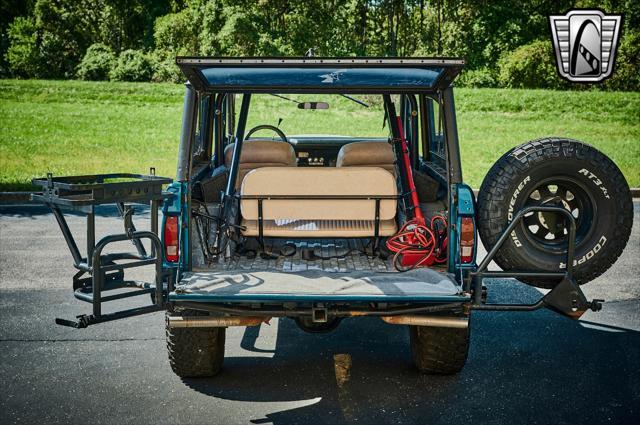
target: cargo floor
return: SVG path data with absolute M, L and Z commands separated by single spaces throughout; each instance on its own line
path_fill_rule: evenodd
M 275 270 L 288 272 L 311 271 L 316 270 L 335 273 L 342 273 L 352 271 L 374 270 L 379 271 L 395 271 L 390 258 L 383 259 L 378 256 L 372 256 L 371 239 L 336 239 L 308 240 L 293 240 L 270 238 L 265 240 L 265 251 L 272 255 L 237 256 L 223 266 L 227 270 Z M 304 259 L 305 250 L 313 252 L 313 259 Z M 281 255 L 288 250 L 292 252 L 295 244 L 295 252 L 291 255 Z
M 423 302 L 452 302 L 464 300 L 466 295 L 461 294 L 458 285 L 442 268 L 436 269 L 421 268 L 401 273 L 394 269 L 390 258 L 386 259 L 370 255 L 371 249 L 367 239 L 313 240 L 295 240 L 295 254 L 292 245 L 294 241 L 282 239 L 265 240 L 265 251 L 275 255 L 242 255 L 214 270 L 201 270 L 184 273 L 171 300 L 218 301 L 228 302 L 249 300 L 270 301 L 303 301 L 307 300 L 346 301 L 381 301 L 396 302 L 400 301 Z M 312 250 L 318 258 L 306 261 L 303 257 L 304 250 Z M 288 249 L 290 256 L 283 255 Z

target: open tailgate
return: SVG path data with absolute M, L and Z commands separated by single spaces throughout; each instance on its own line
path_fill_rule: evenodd
M 469 301 L 469 295 L 463 292 L 450 275 L 425 268 L 402 273 L 396 272 L 383 272 L 367 270 L 342 273 L 327 273 L 320 270 L 309 270 L 297 272 L 285 272 L 274 270 L 254 271 L 233 270 L 185 273 L 176 288 L 169 296 L 169 301 L 222 302 L 377 302 L 444 303 Z

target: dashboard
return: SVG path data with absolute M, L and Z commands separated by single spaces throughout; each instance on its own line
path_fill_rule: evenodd
M 383 137 L 356 137 L 332 135 L 305 135 L 303 136 L 293 135 L 288 137 L 289 142 L 294 146 L 298 162 L 298 166 L 318 166 L 335 167 L 339 150 L 344 145 L 355 142 L 367 141 L 368 142 L 387 142 L 387 138 Z

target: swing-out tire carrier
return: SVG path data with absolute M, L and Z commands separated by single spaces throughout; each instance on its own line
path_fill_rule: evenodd
M 144 314 L 165 309 L 166 293 L 171 290 L 172 276 L 163 269 L 163 245 L 158 235 L 158 210 L 160 203 L 169 195 L 161 190 L 164 184 L 170 183 L 171 179 L 156 176 L 153 168 L 150 175 L 126 174 L 104 174 L 68 177 L 54 177 L 50 174 L 44 179 L 35 179 L 32 183 L 42 186 L 43 193 L 31 195 L 33 200 L 40 201 L 49 207 L 54 215 L 73 258 L 73 265 L 79 271 L 73 278 L 74 295 L 78 300 L 91 304 L 93 312 L 77 316 L 75 320 L 56 318 L 56 324 L 78 328 L 84 328 L 90 325 Z M 96 243 L 95 238 L 96 206 L 114 204 L 124 221 L 124 233 L 105 236 Z M 86 256 L 82 255 L 61 208 L 86 214 Z M 105 314 L 102 310 L 102 303 L 150 294 L 152 303 Z M 151 218 L 149 231 L 138 231 L 133 222 L 134 211 L 132 204 L 149 204 Z M 125 269 L 154 265 L 155 269 L 154 282 L 143 282 L 125 279 Z M 131 240 L 136 252 L 121 252 L 102 254 L 106 247 L 114 243 Z M 149 240 L 151 252 L 147 252 L 142 240 Z
M 480 265 L 470 270 L 468 274 L 473 297 L 472 309 L 488 311 L 521 311 L 526 312 L 533 311 L 546 307 L 558 313 L 577 320 L 588 310 L 599 311 L 602 307 L 604 300 L 596 299 L 588 301 L 573 276 L 576 225 L 574 216 L 564 208 L 549 206 L 533 206 L 521 210 L 516 214 L 511 222 L 504 230 L 493 247 L 484 258 Z M 564 271 L 554 272 L 526 271 L 487 271 L 489 265 L 504 242 L 509 238 L 515 227 L 519 225 L 527 214 L 549 212 L 564 216 L 568 227 L 568 242 L 565 267 Z M 508 278 L 541 277 L 562 279 L 553 289 L 535 303 L 529 304 L 505 304 L 485 303 L 482 299 L 482 279 L 487 278 Z

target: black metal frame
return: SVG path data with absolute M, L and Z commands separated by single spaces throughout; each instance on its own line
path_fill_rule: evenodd
M 572 276 L 574 259 L 576 226 L 574 217 L 568 210 L 559 207 L 543 206 L 532 206 L 519 211 L 503 232 L 495 244 L 475 271 L 469 272 L 473 293 L 471 308 L 475 310 L 508 311 L 533 311 L 546 307 L 564 315 L 574 318 L 578 318 L 588 309 L 595 311 L 601 310 L 601 304 L 604 300 L 593 300 L 589 302 Z M 564 215 L 569 224 L 566 264 L 566 271 L 552 272 L 528 271 L 487 271 L 488 266 L 506 240 L 527 214 L 537 212 L 549 212 Z M 485 277 L 498 278 L 519 278 L 523 277 L 550 278 L 560 278 L 561 280 L 557 286 L 533 304 L 515 304 L 483 303 L 482 295 L 483 293 L 482 282 Z
M 159 203 L 168 195 L 162 191 L 162 185 L 171 182 L 169 178 L 132 174 L 108 174 L 54 178 L 50 173 L 46 179 L 37 179 L 33 182 L 44 187 L 43 195 L 33 194 L 32 200 L 41 201 L 50 208 L 56 219 L 73 258 L 74 267 L 80 271 L 73 277 L 74 296 L 79 300 L 92 304 L 92 314 L 78 316 L 76 320 L 56 319 L 57 324 L 79 328 L 84 328 L 93 324 L 159 311 L 165 309 L 165 296 L 172 288 L 173 284 L 170 273 L 167 277 L 167 287 L 165 291 L 162 242 L 158 236 L 158 215 Z M 125 233 L 105 236 L 96 243 L 95 238 L 95 206 L 115 203 L 124 221 Z M 86 226 L 87 238 L 86 257 L 82 256 L 60 207 L 86 213 Z M 102 303 L 151 293 L 154 304 L 102 314 Z M 125 203 L 149 204 L 151 216 L 150 231 L 137 231 L 133 222 L 133 209 Z M 125 280 L 123 270 L 155 264 L 155 278 L 153 283 Z M 103 250 L 111 243 L 131 240 L 138 253 L 126 252 L 103 254 Z M 126 178 L 134 181 L 105 183 L 109 178 Z M 149 255 L 141 241 L 147 238 L 151 244 L 151 252 Z M 108 295 L 102 293 L 118 289 L 135 289 Z M 132 260 L 124 263 L 115 263 L 121 260 Z
M 263 202 L 266 200 L 365 200 L 374 201 L 374 221 L 373 252 L 375 253 L 379 247 L 380 219 L 380 202 L 383 200 L 398 200 L 402 197 L 399 195 L 236 195 L 237 199 L 253 200 L 257 200 L 258 206 L 258 239 L 261 249 L 264 249 L 264 234 Z
M 42 187 L 42 194 L 34 193 L 30 199 L 44 203 L 49 203 L 79 211 L 90 213 L 93 205 L 116 203 L 124 201 L 138 203 L 145 203 L 163 198 L 162 191 L 162 185 L 171 183 L 172 179 L 155 176 L 155 169 L 152 167 L 150 175 L 126 173 L 117 173 L 75 176 L 54 177 L 50 172 L 45 178 L 31 180 L 33 184 Z M 125 182 L 104 182 L 110 179 L 129 179 Z
M 162 259 L 162 247 L 161 242 L 157 235 L 150 231 L 137 231 L 132 233 L 109 235 L 104 237 L 98 242 L 90 255 L 92 266 L 82 263 L 79 268 L 81 272 L 74 276 L 74 296 L 78 299 L 92 304 L 92 315 L 79 315 L 75 321 L 57 318 L 56 323 L 60 325 L 82 328 L 95 324 L 148 313 L 163 310 L 165 305 L 164 277 Z M 156 254 L 151 256 L 143 256 L 127 253 L 123 253 L 102 255 L 103 248 L 112 243 L 129 240 L 139 242 L 143 239 L 149 239 Z M 102 303 L 146 294 L 153 294 L 155 300 L 154 304 L 119 311 L 107 314 L 102 314 Z M 124 280 L 124 269 L 144 266 L 155 264 L 155 281 L 153 285 L 142 282 Z M 103 292 L 124 288 L 141 288 L 136 290 L 103 296 Z M 133 259 L 136 260 L 118 265 L 113 260 Z M 91 274 L 89 278 L 79 279 L 85 273 Z M 109 276 L 110 271 L 115 273 Z

